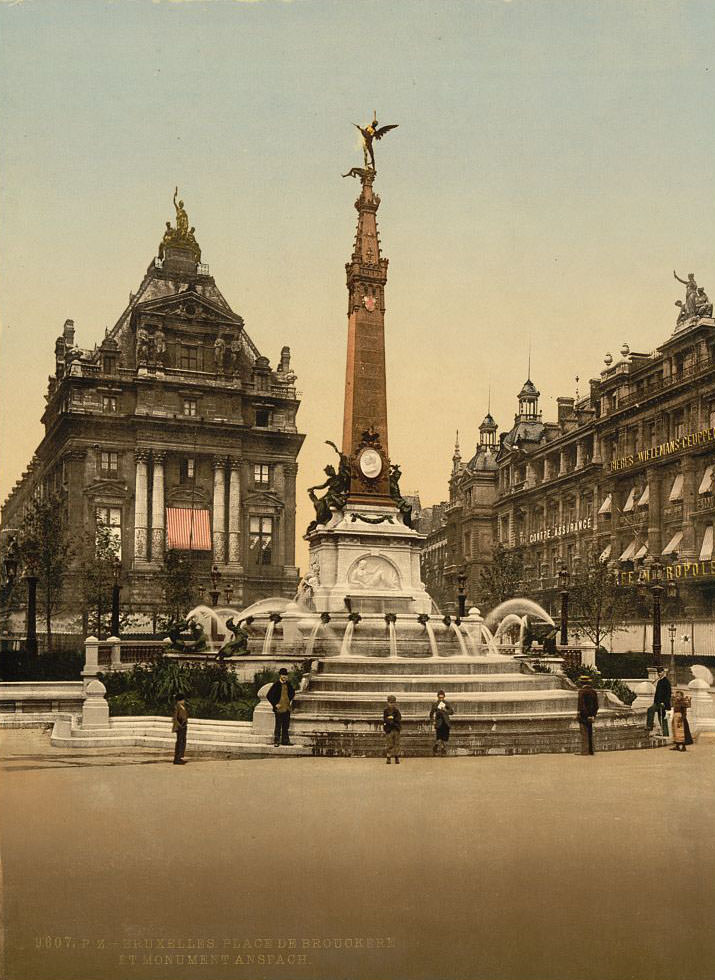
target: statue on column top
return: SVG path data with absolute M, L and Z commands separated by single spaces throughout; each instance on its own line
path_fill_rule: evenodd
M 372 123 L 365 127 L 355 124 L 362 136 L 365 169 L 376 170 L 373 146 L 374 139 L 380 140 L 387 132 L 398 127 L 398 124 L 391 124 L 380 127 L 376 116 L 376 111 L 374 111 Z

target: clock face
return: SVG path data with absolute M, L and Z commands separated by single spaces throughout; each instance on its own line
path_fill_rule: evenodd
M 374 312 L 376 305 L 376 299 L 372 296 L 363 296 L 363 303 L 368 312 Z
M 365 449 L 361 454 L 359 460 L 359 467 L 364 476 L 370 479 L 376 479 L 380 474 L 383 467 L 382 460 L 378 452 L 373 449 Z

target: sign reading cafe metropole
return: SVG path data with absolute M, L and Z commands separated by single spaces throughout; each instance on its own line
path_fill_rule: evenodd
M 663 443 L 651 448 L 645 449 L 611 460 L 610 465 L 610 471 L 618 471 L 641 463 L 671 455 L 684 449 L 696 447 L 710 443 L 715 442 L 715 427 L 710 427 L 694 433 L 691 433 Z

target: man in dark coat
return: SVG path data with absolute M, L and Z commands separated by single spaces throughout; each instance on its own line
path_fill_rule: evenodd
M 289 728 L 292 704 L 295 694 L 295 690 L 288 680 L 288 671 L 282 667 L 279 671 L 279 679 L 268 689 L 267 699 L 273 708 L 275 718 L 274 733 L 274 745 L 290 745 L 289 736 Z
M 386 736 L 386 763 L 389 765 L 393 757 L 396 765 L 400 763 L 400 747 L 401 713 L 395 695 L 389 695 L 387 698 L 387 704 L 383 712 L 383 730 Z
M 446 744 L 449 739 L 451 722 L 450 716 L 454 713 L 450 704 L 446 701 L 445 692 L 441 689 L 437 695 L 437 700 L 432 704 L 429 717 L 435 729 L 435 741 L 433 747 L 433 755 L 446 755 Z
M 593 722 L 598 711 L 598 696 L 592 685 L 591 678 L 587 675 L 582 675 L 579 679 L 578 704 L 578 717 L 581 733 L 581 755 L 594 755 L 593 730 Z
M 186 748 L 188 721 L 188 715 L 184 695 L 177 695 L 175 701 L 175 707 L 172 722 L 172 731 L 176 733 L 176 740 L 174 758 L 173 762 L 178 765 L 186 763 L 183 757 Z
M 653 728 L 654 716 L 658 716 L 662 735 L 668 738 L 669 732 L 666 712 L 671 709 L 671 700 L 672 692 L 671 683 L 663 666 L 659 666 L 657 670 L 657 680 L 653 704 L 647 709 L 647 730 L 651 732 Z

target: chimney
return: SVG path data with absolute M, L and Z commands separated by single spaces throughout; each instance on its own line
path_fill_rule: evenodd
M 75 332 L 74 321 L 71 319 L 67 319 L 64 324 L 63 333 L 64 340 L 69 347 L 74 346 L 74 340 Z
M 572 397 L 557 397 L 558 417 L 558 422 L 561 423 L 574 416 L 574 409 L 575 399 Z

